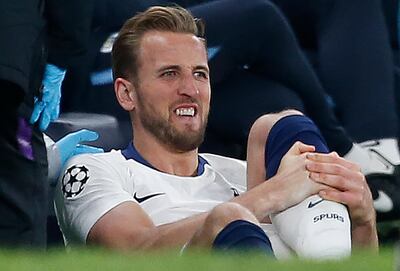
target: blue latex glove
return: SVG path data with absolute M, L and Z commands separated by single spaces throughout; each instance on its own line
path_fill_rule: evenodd
M 85 153 L 96 153 L 103 152 L 105 151 L 101 148 L 85 145 L 80 144 L 81 142 L 86 141 L 95 141 L 99 136 L 97 132 L 85 129 L 84 129 L 68 134 L 59 140 L 55 143 L 59 154 L 62 167 L 68 159 L 75 155 Z
M 80 144 L 81 142 L 88 141 L 92 141 L 96 140 L 99 136 L 97 132 L 85 129 L 83 129 L 78 131 L 68 134 L 56 142 L 51 146 L 49 146 L 47 152 L 48 156 L 49 168 L 49 179 L 52 186 L 56 183 L 61 170 L 64 166 L 68 159 L 75 155 L 85 153 L 101 153 L 105 151 L 101 148 Z
M 60 109 L 61 89 L 62 82 L 64 79 L 66 71 L 56 66 L 51 64 L 47 64 L 45 68 L 44 78 L 42 82 L 43 88 L 41 97 L 35 97 L 33 113 L 32 113 L 30 121 L 33 124 L 39 120 L 39 127 L 41 131 L 46 130 L 50 122 L 58 118 Z

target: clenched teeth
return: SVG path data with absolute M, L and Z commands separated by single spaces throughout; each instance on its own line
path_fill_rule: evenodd
M 188 108 L 179 108 L 175 110 L 175 113 L 179 116 L 189 116 L 193 117 L 195 113 L 195 109 L 192 107 Z

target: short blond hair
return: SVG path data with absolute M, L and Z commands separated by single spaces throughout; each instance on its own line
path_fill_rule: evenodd
M 136 78 L 139 63 L 138 62 L 138 53 L 141 39 L 146 32 L 153 31 L 163 31 L 179 33 L 189 33 L 202 39 L 205 45 L 204 33 L 205 29 L 204 24 L 200 19 L 194 18 L 189 11 L 179 6 L 175 5 L 166 7 L 159 6 L 155 6 L 137 14 L 133 17 L 127 20 L 121 29 L 113 45 L 112 54 L 112 64 L 114 80 L 119 77 L 127 79 L 132 78 Z

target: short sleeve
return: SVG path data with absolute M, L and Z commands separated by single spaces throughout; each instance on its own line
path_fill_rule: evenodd
M 121 203 L 128 201 L 135 201 L 133 198 L 129 188 L 126 184 L 126 178 L 123 173 L 128 169 L 122 167 L 118 168 L 109 163 L 106 154 L 85 154 L 73 157 L 68 163 L 58 183 L 56 190 L 55 200 L 56 214 L 66 243 L 72 242 L 85 243 L 88 233 L 95 223 L 106 213 Z

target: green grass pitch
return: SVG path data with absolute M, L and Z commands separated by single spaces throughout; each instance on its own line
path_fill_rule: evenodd
M 68 253 L 62 249 L 51 249 L 45 252 L 13 250 L 0 250 L 0 271 L 20 271 L 27 270 L 32 271 L 55 270 L 60 271 L 64 270 L 73 271 L 82 270 L 86 271 L 119 270 L 138 270 L 143 271 L 154 270 L 192 271 L 209 270 L 224 271 L 277 270 L 281 271 L 290 270 L 308 271 L 317 270 L 343 270 L 354 271 L 399 270 L 396 266 L 400 253 L 392 247 L 381 248 L 379 254 L 374 254 L 370 252 L 357 252 L 348 259 L 337 261 L 308 261 L 296 259 L 279 261 L 259 255 L 251 254 L 235 254 L 227 255 L 193 252 L 178 257 L 178 251 L 139 253 L 120 253 L 88 248 L 74 250 Z

